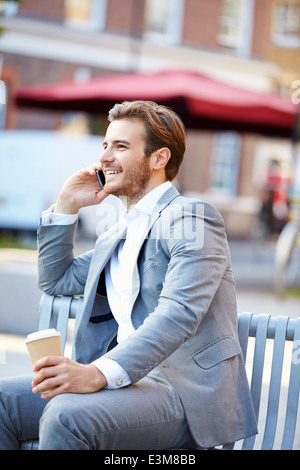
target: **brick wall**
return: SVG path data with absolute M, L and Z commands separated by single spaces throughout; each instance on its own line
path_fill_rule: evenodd
M 19 16 L 25 17 L 36 18 L 51 21 L 60 22 L 64 22 L 64 6 L 65 0 L 22 0 L 19 9 Z
M 141 36 L 144 28 L 144 16 L 145 6 L 146 0 L 109 0 L 107 3 L 106 30 L 110 32 L 121 33 L 127 33 L 135 34 L 137 36 Z
M 203 47 L 214 48 L 218 46 L 217 42 L 217 38 L 219 26 L 218 20 L 222 7 L 222 0 L 211 0 L 207 1 L 191 0 L 186 0 L 185 5 L 185 12 L 183 30 L 183 37 L 182 42 L 188 44 L 197 44 Z
M 272 15 L 272 0 L 256 0 L 255 5 L 255 19 L 254 24 L 253 37 L 252 54 L 254 57 L 265 58 L 269 46 L 270 38 L 270 26 Z

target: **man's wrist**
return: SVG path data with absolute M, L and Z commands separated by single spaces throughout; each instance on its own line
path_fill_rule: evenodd
M 77 205 L 69 199 L 62 198 L 58 198 L 53 211 L 55 213 L 69 215 L 67 214 L 73 215 L 78 213 L 79 209 Z
M 93 364 L 90 364 L 94 371 L 94 386 L 95 390 L 100 390 L 107 387 L 108 383 L 106 378 L 104 374 Z

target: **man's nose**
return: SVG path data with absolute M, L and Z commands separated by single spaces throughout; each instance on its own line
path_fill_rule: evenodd
M 103 152 L 100 157 L 99 159 L 100 163 L 112 162 L 114 158 L 113 156 L 113 152 L 109 148 L 108 146 L 107 148 L 103 150 Z

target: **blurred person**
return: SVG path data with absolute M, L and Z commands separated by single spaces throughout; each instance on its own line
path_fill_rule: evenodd
M 266 237 L 280 233 L 288 221 L 289 203 L 289 191 L 291 182 L 289 176 L 284 173 L 281 167 L 280 161 L 273 159 L 270 162 L 266 177 L 266 182 L 261 194 L 261 208 L 259 218 L 260 225 L 264 228 L 264 233 Z
M 64 357 L 45 357 L 33 364 L 35 375 L 2 379 L 0 383 L 0 449 L 16 449 L 21 440 L 39 438 L 40 449 L 130 449 L 211 448 L 217 445 L 234 442 L 257 432 L 251 397 L 238 338 L 235 289 L 223 219 L 214 207 L 202 201 L 182 197 L 171 183 L 177 175 L 185 150 L 185 132 L 181 119 L 170 109 L 145 100 L 114 105 L 109 114 L 109 124 L 100 161 L 70 177 L 63 186 L 55 205 L 43 214 L 38 233 L 39 255 L 39 287 L 49 295 L 71 295 L 84 294 L 84 310 L 75 332 L 75 360 Z M 73 242 L 80 208 L 102 202 L 110 193 L 121 198 L 128 210 L 116 223 L 100 235 L 93 250 L 73 258 Z M 106 178 L 104 189 L 99 188 L 95 170 L 102 170 Z M 51 387 L 57 388 L 44 394 Z

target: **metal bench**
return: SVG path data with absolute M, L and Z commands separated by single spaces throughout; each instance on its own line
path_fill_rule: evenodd
M 246 365 L 256 415 L 258 422 L 258 435 L 246 439 L 242 441 L 221 447 L 221 449 L 258 449 L 265 450 L 274 448 L 285 450 L 300 447 L 300 442 L 294 444 L 296 430 L 300 380 L 300 318 L 292 319 L 286 316 L 274 317 L 265 314 L 255 315 L 248 313 L 242 313 L 238 315 L 239 337 Z M 52 297 L 44 294 L 41 301 L 39 330 L 53 327 L 61 332 L 63 350 L 66 344 L 69 319 L 78 319 L 82 311 L 83 297 Z M 22 441 L 20 448 L 25 450 L 38 448 L 38 441 Z

